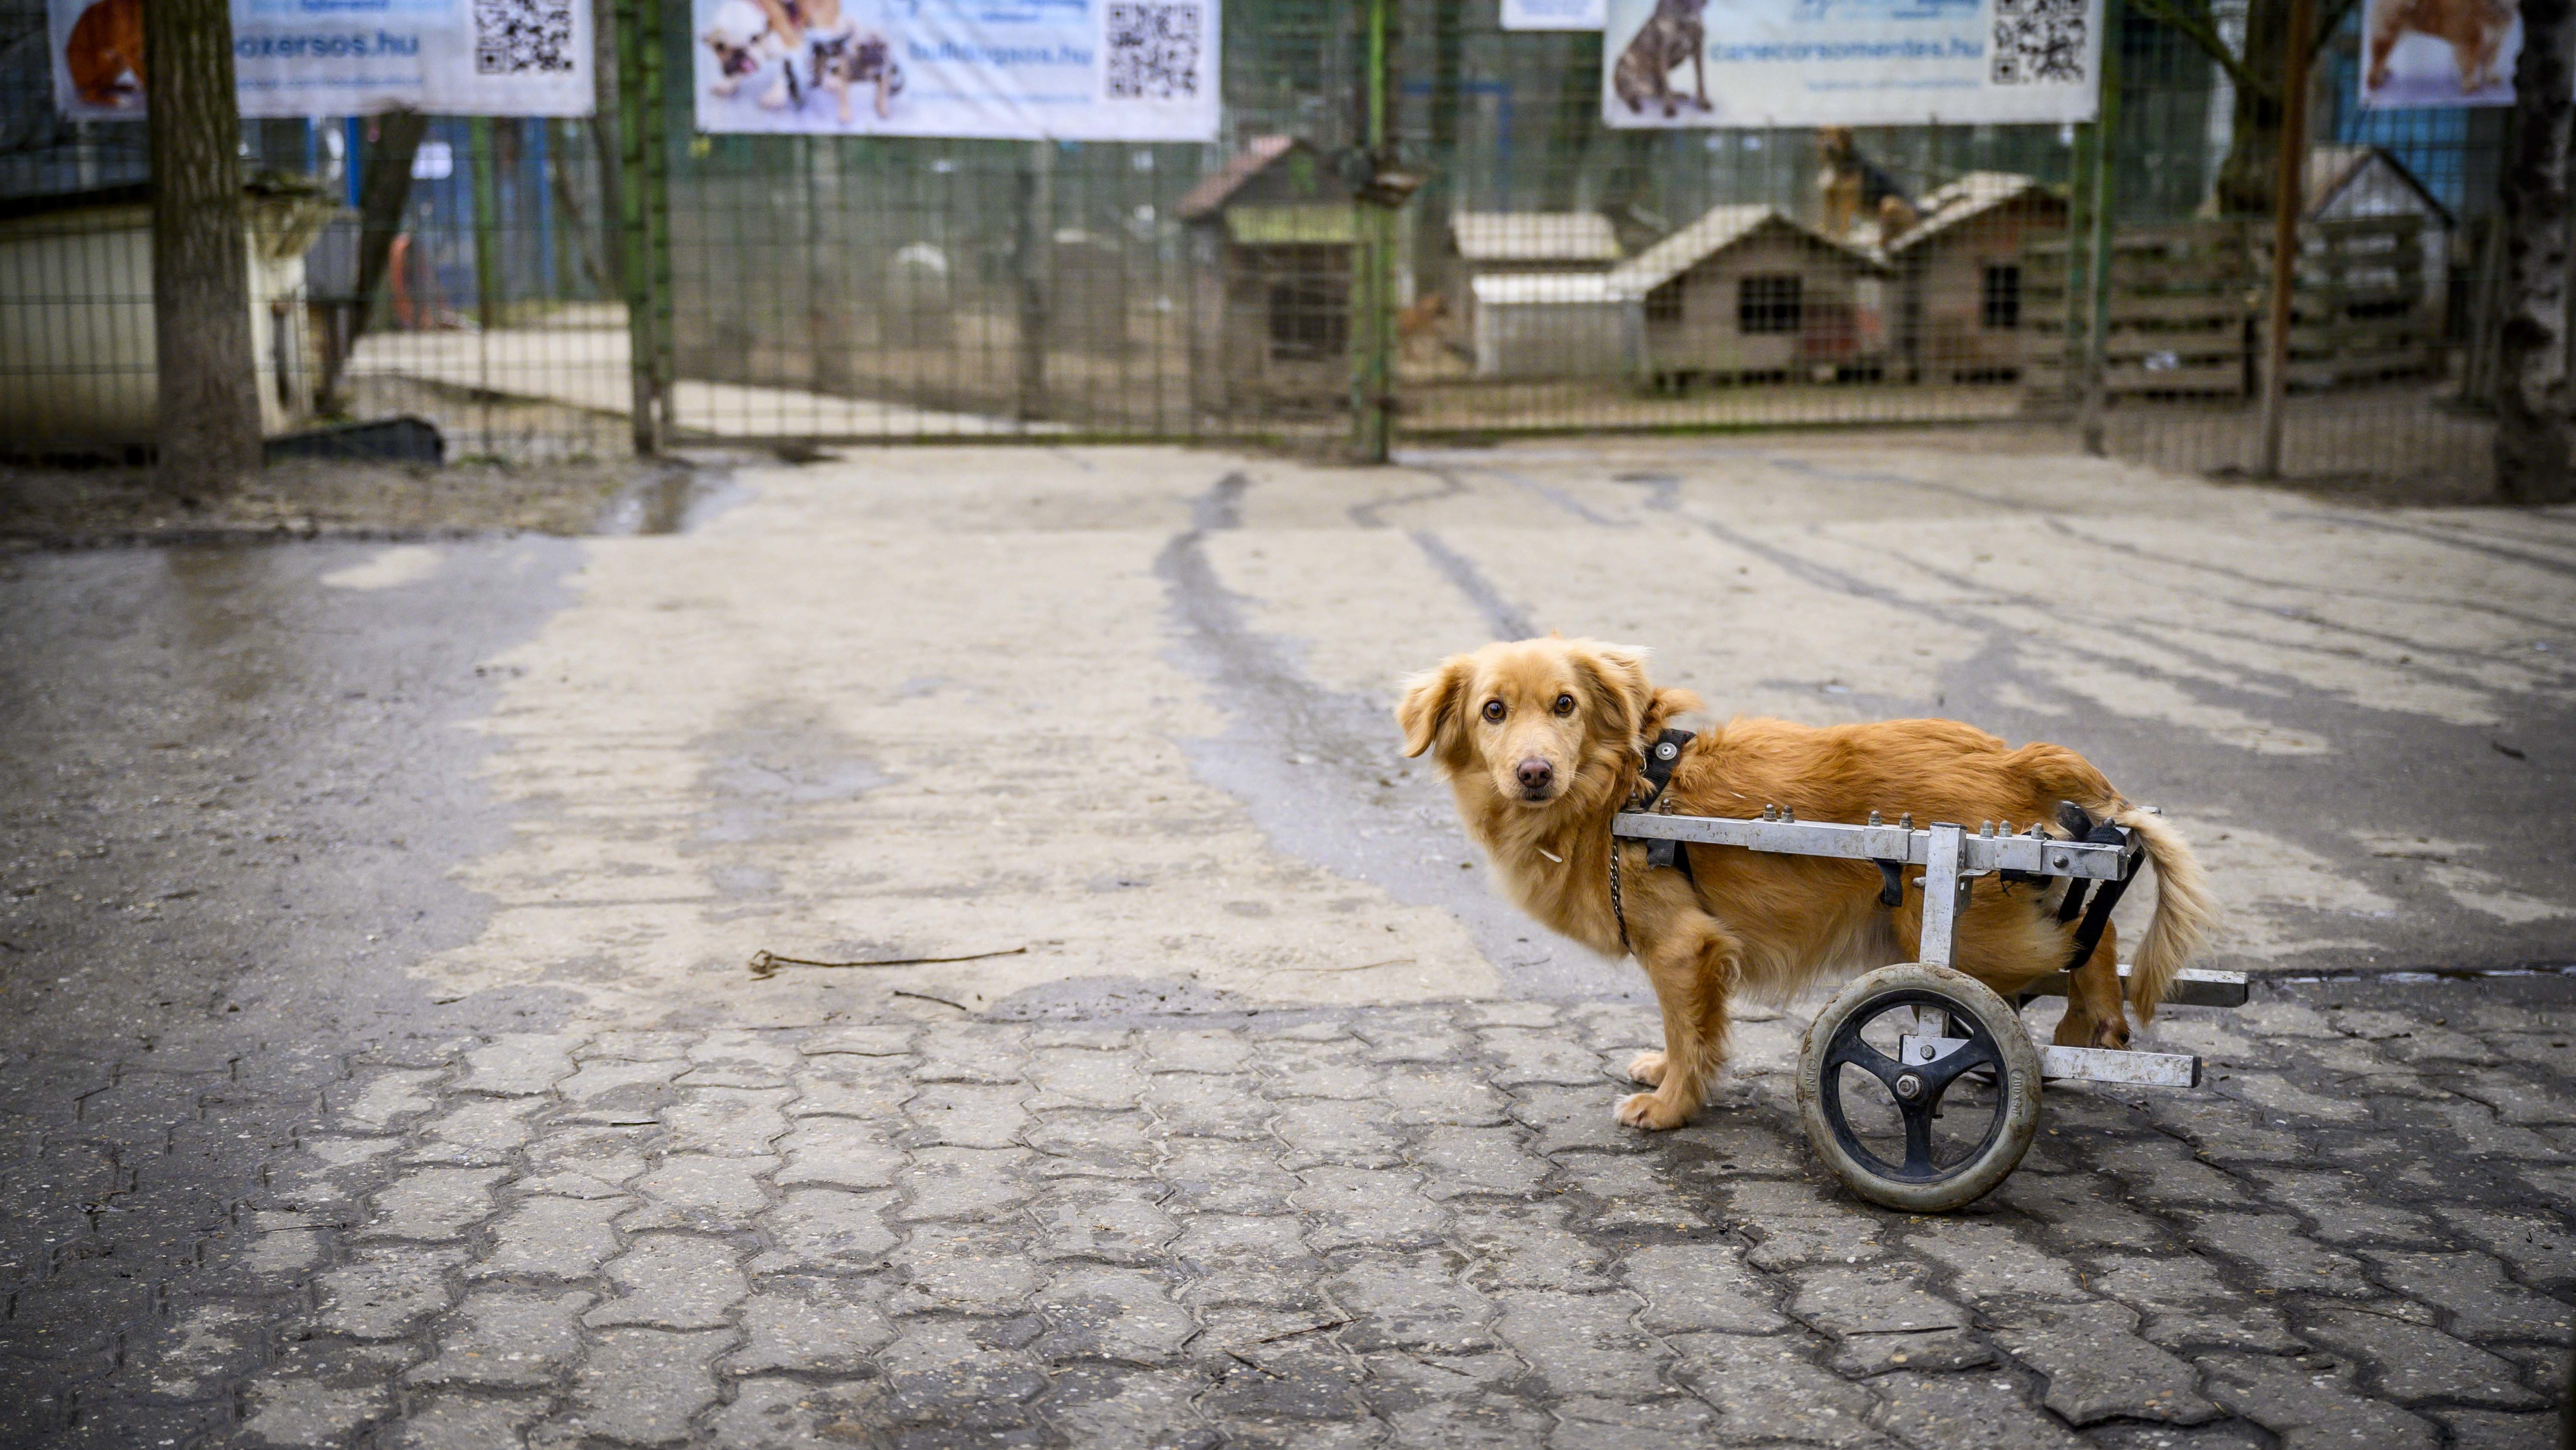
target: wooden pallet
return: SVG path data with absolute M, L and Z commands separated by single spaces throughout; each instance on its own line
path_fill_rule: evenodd
M 2258 224 L 2216 222 L 2123 231 L 2112 240 L 2103 348 L 2104 389 L 2107 396 L 2244 398 L 2257 389 L 2264 348 L 2269 232 Z M 2390 217 L 2310 223 L 2303 231 L 2294 292 L 2287 381 L 2297 391 L 2328 391 L 2439 371 L 2444 352 L 2426 299 L 2419 217 Z M 2033 239 L 2024 248 L 2025 387 L 2036 397 L 2061 401 L 2074 395 L 2066 327 L 2066 238 Z

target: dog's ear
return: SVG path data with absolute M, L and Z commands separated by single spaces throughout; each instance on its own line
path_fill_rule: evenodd
M 1436 742 L 1454 732 L 1460 721 L 1461 702 L 1472 670 L 1471 658 L 1463 654 L 1450 657 L 1438 666 L 1406 678 L 1396 717 L 1405 734 L 1405 756 L 1418 758 Z
M 1655 694 L 1645 670 L 1646 649 L 1596 644 L 1574 649 L 1572 659 L 1575 669 L 1584 677 L 1599 706 L 1623 738 L 1634 740 L 1640 733 L 1646 711 Z

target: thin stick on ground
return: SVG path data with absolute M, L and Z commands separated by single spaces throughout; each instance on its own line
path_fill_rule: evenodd
M 931 955 L 846 961 L 829 961 L 789 957 L 764 950 L 755 951 L 747 964 L 755 979 L 766 980 L 786 965 L 830 969 L 872 968 L 971 961 L 1026 953 L 1029 947 L 1022 945 L 1013 948 L 952 955 Z

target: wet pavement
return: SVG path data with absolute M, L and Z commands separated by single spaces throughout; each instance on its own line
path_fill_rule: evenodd
M 688 532 L 640 537 L 98 551 L 0 557 L 0 730 L 9 764 L 0 908 L 1 1444 L 1670 1444 L 2543 1445 L 2551 1440 L 2576 1281 L 2570 978 L 2383 974 L 2575 960 L 2565 847 L 2576 521 L 2564 513 L 2356 512 L 2069 458 L 1987 458 L 1934 439 L 1893 447 L 1673 443 L 1462 451 L 1372 473 L 1163 449 L 897 451 L 737 475 L 721 511 L 663 501 Z M 2194 832 L 2231 914 L 2214 961 L 2271 973 L 2245 1012 L 2172 1011 L 2150 1036 L 2213 1062 L 2194 1092 L 2051 1089 L 2041 1144 L 2001 1194 L 1944 1221 L 1868 1209 L 1818 1175 L 1786 1098 L 1799 1005 L 1755 1023 L 1711 1113 L 1656 1139 L 1614 1128 L 1615 1069 L 1653 1030 L 1640 985 L 1492 902 L 1435 786 L 1393 752 L 1391 681 L 1452 649 L 1530 627 L 1634 640 L 1720 708 L 1824 720 L 1934 711 L 2076 746 Z M 743 969 L 755 949 L 824 961 L 974 957 L 882 969 Z

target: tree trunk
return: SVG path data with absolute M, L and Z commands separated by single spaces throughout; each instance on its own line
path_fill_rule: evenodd
M 2569 172 L 2571 137 L 2571 76 L 2576 73 L 2576 5 L 2569 0 L 2522 0 L 2524 38 L 2516 73 L 2511 150 L 2501 177 L 2502 222 L 2506 230 L 2506 280 L 2500 348 L 2494 457 L 2499 494 L 2523 504 L 2576 501 L 2576 472 L 2571 471 L 2571 399 L 2569 371 Z
M 147 130 L 152 176 L 153 279 L 160 483 L 182 499 L 222 492 L 257 470 L 263 457 L 258 374 L 251 338 L 238 115 L 229 0 L 155 0 L 146 29 Z
M 2235 87 L 2229 151 L 2223 162 L 2215 186 L 2216 207 L 2221 216 L 2269 216 L 2275 201 L 2274 180 L 2283 114 L 2282 97 L 2241 85 Z M 2240 58 L 2245 72 L 2278 87 L 2284 78 L 2290 40 L 2290 7 L 2286 0 L 2250 0 Z
M 414 162 L 427 128 L 427 118 L 417 111 L 395 110 L 376 116 L 361 166 L 360 227 L 355 296 L 344 345 L 333 352 L 322 390 L 325 412 L 346 412 L 346 402 L 340 391 L 342 372 L 370 323 L 376 299 L 388 272 L 393 244 L 400 233 L 412 183 Z

